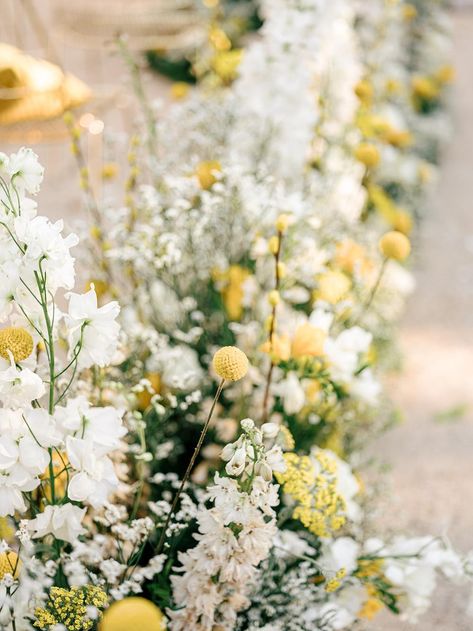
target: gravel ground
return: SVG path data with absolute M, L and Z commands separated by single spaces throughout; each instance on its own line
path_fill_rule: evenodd
M 473 74 L 471 68 L 473 57 L 473 12 L 460 12 L 454 18 L 454 60 L 457 70 L 454 105 L 454 138 L 445 155 L 437 189 L 432 200 L 432 210 L 422 226 L 415 273 L 418 288 L 410 300 L 401 331 L 401 343 L 405 357 L 403 374 L 388 384 L 392 397 L 404 414 L 404 423 L 378 441 L 373 452 L 391 465 L 391 498 L 384 509 L 381 521 L 393 529 L 403 530 L 415 535 L 424 533 L 447 534 L 457 549 L 466 552 L 473 547 L 473 486 L 471 482 L 473 437 L 473 126 Z M 465 599 L 469 597 L 469 588 L 460 588 L 442 583 L 437 590 L 432 610 L 413 628 L 419 631 L 472 631 L 473 621 L 465 612 Z M 404 631 L 412 628 L 387 615 L 374 621 L 370 629 L 378 631 Z M 457 407 L 459 415 L 448 415 Z

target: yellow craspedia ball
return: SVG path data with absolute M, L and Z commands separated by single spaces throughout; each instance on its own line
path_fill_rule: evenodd
M 218 376 L 229 381 L 236 381 L 244 377 L 248 370 L 249 364 L 248 359 L 244 352 L 233 346 L 227 346 L 219 349 L 215 354 L 213 358 L 213 367 Z
M 159 608 L 150 601 L 140 597 L 129 597 L 112 604 L 105 612 L 99 626 L 99 631 L 166 631 L 165 617 Z
M 404 234 L 398 231 L 391 231 L 384 234 L 379 241 L 379 248 L 382 254 L 387 258 L 394 259 L 398 261 L 403 261 L 409 256 L 411 249 L 410 241 Z
M 361 143 L 354 149 L 354 154 L 355 158 L 368 167 L 373 167 L 377 166 L 380 160 L 380 153 L 377 147 L 370 143 Z
M 32 354 L 34 346 L 33 338 L 25 329 L 18 327 L 7 327 L 0 330 L 0 356 L 8 360 L 9 356 L 8 351 L 12 353 L 15 362 L 17 363 L 26 359 Z
M 21 567 L 21 561 L 16 553 L 12 551 L 8 551 L 0 554 L 0 581 L 4 578 L 6 574 L 11 574 L 15 580 L 19 575 Z

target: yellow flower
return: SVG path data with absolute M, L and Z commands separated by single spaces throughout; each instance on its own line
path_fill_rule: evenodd
M 233 346 L 227 346 L 219 349 L 215 354 L 213 358 L 213 366 L 217 375 L 223 379 L 230 381 L 237 381 L 244 377 L 248 372 L 249 364 L 248 359 L 244 352 Z
M 32 336 L 25 329 L 18 327 L 7 327 L 0 330 L 0 356 L 8 360 L 9 356 L 8 351 L 10 351 L 16 363 L 20 362 L 28 358 L 33 353 L 34 344 Z
M 107 604 L 107 594 L 99 587 L 91 585 L 86 585 L 81 587 L 74 587 L 67 589 L 56 587 L 52 587 L 49 592 L 49 597 L 44 606 L 36 608 L 34 626 L 45 631 L 56 625 L 62 625 L 70 631 L 89 631 L 96 626 L 94 621 L 87 616 L 88 607 L 93 607 L 99 610 L 99 618 L 102 611 Z
M 212 27 L 209 33 L 209 40 L 216 50 L 222 51 L 226 51 L 230 50 L 231 46 L 231 41 L 223 30 L 217 27 Z
M 361 143 L 354 149 L 354 157 L 366 166 L 371 168 L 377 166 L 380 160 L 380 153 L 376 146 L 370 143 Z
M 391 231 L 384 234 L 379 241 L 379 248 L 384 257 L 399 261 L 403 261 L 409 256 L 411 249 L 410 241 L 404 234 L 398 231 Z
M 438 86 L 432 78 L 424 76 L 417 76 L 412 78 L 411 85 L 412 89 L 414 96 L 415 96 L 428 101 L 435 100 L 439 95 L 440 90 Z
M 153 372 L 145 374 L 145 378 L 150 382 L 149 388 L 145 388 L 140 392 L 136 393 L 138 409 L 142 411 L 146 410 L 149 406 L 151 402 L 152 397 L 156 394 L 160 392 L 161 388 L 161 377 L 159 373 Z
M 351 283 L 348 277 L 340 271 L 330 270 L 319 275 L 317 280 L 318 284 L 318 289 L 316 292 L 316 298 L 327 302 L 331 304 L 335 304 L 344 298 L 350 289 Z
M 285 214 L 280 214 L 282 215 L 279 215 L 276 221 L 275 225 L 278 232 L 284 233 L 286 231 L 290 224 L 291 218 L 289 215 Z
M 379 612 L 379 611 L 383 609 L 383 603 L 379 599 L 375 597 L 371 597 L 365 602 L 358 613 L 358 617 L 363 618 L 370 620 L 374 619 L 374 618 Z
M 374 92 L 373 86 L 371 82 L 365 79 L 358 82 L 355 86 L 354 90 L 356 95 L 360 100 L 363 104 L 369 104 L 373 98 Z
M 324 345 L 327 335 L 322 329 L 315 327 L 308 323 L 306 323 L 301 325 L 296 329 L 292 343 L 291 352 L 292 357 L 299 358 L 309 356 L 320 356 L 324 354 Z
M 196 168 L 195 174 L 199 182 L 200 186 L 203 190 L 208 190 L 214 185 L 217 180 L 216 173 L 219 173 L 221 170 L 221 164 L 217 161 L 205 161 L 199 163 Z
M 21 561 L 16 553 L 12 551 L 0 553 L 0 581 L 4 578 L 6 574 L 12 575 L 14 579 L 18 578 L 21 568 Z
M 110 163 L 105 163 L 102 168 L 102 178 L 108 180 L 115 178 L 118 172 L 118 164 L 114 162 L 108 162 Z
M 293 519 L 298 520 L 311 532 L 319 537 L 328 537 L 335 530 L 339 530 L 345 522 L 345 515 L 346 503 L 337 490 L 337 463 L 327 453 L 319 449 L 310 456 L 305 455 L 300 456 L 292 452 L 283 454 L 287 469 L 282 473 L 277 473 L 276 478 L 281 485 L 283 492 L 291 497 L 294 503 Z
M 273 290 L 269 292 L 268 297 L 268 301 L 270 305 L 274 307 L 278 305 L 280 301 L 280 295 L 278 291 L 277 290 Z
M 15 533 L 15 530 L 7 517 L 0 517 L 0 540 L 8 541 L 12 539 Z
M 279 249 L 280 245 L 280 240 L 279 236 L 273 235 L 268 241 L 268 249 L 271 254 L 276 255 Z
M 65 496 L 68 479 L 68 473 L 65 468 L 69 463 L 69 462 L 66 452 L 60 452 L 59 454 L 55 452 L 52 457 L 53 472 L 55 477 L 54 481 L 55 497 L 60 499 Z M 49 466 L 41 476 L 42 483 L 41 490 L 48 502 L 52 502 Z
M 108 284 L 104 280 L 98 279 L 92 279 L 87 284 L 86 291 L 90 290 L 93 286 L 98 299 L 103 298 L 106 294 L 108 292 L 109 288 Z
M 175 82 L 171 87 L 171 95 L 174 100 L 182 100 L 188 95 L 190 87 L 188 83 L 184 82 Z
M 388 143 L 395 147 L 404 148 L 410 146 L 412 143 L 412 135 L 409 131 L 405 130 L 400 130 L 390 127 L 384 134 L 384 140 Z
M 268 341 L 261 345 L 260 349 L 262 352 L 269 353 L 272 360 L 276 363 L 282 361 L 287 361 L 291 355 L 291 342 L 289 336 L 283 335 L 273 334 L 271 341 Z
M 150 601 L 140 597 L 130 597 L 113 603 L 105 613 L 99 627 L 99 631 L 165 631 L 166 628 L 165 617 L 159 608 Z
M 417 8 L 412 4 L 408 3 L 404 5 L 403 10 L 403 16 L 405 20 L 409 22 L 416 18 L 418 13 Z
M 363 247 L 351 239 L 345 239 L 337 244 L 334 262 L 336 266 L 346 273 L 353 274 L 356 270 L 362 274 L 369 272 L 372 266 L 367 258 Z
M 237 71 L 243 56 L 243 49 L 235 49 L 218 53 L 212 60 L 212 65 L 215 72 L 224 83 L 229 83 L 235 79 L 237 75 Z
M 401 232 L 407 235 L 412 231 L 413 223 L 412 217 L 409 212 L 401 208 L 398 208 L 395 215 L 393 217 L 392 223 L 392 227 L 397 231 Z
M 455 78 L 455 69 L 451 64 L 446 64 L 439 67 L 435 74 L 435 78 L 439 83 L 444 84 L 452 83 Z
M 244 285 L 245 281 L 250 277 L 250 271 L 238 265 L 232 265 L 225 272 L 217 271 L 213 274 L 214 279 L 223 282 L 223 288 L 221 292 L 226 311 L 230 320 L 240 320 L 243 311 Z

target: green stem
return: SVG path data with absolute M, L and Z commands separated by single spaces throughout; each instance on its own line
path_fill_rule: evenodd
M 161 533 L 157 548 L 156 554 L 160 554 L 163 548 L 167 529 L 170 523 L 172 516 L 176 509 L 179 499 L 188 480 L 198 454 L 201 448 L 211 420 L 215 407 L 223 388 L 226 379 L 222 379 L 219 385 L 216 393 L 206 421 L 202 430 L 197 444 L 181 483 L 177 493 L 176 494 Z

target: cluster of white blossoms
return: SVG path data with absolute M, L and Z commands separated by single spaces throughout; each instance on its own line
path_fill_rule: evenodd
M 170 628 L 176 631 L 182 631 L 190 627 L 198 631 L 210 631 L 217 626 L 226 629 L 234 628 L 238 611 L 248 608 L 250 602 L 249 598 L 258 575 L 257 567 L 269 554 L 277 530 L 274 508 L 279 502 L 277 485 L 272 482 L 273 471 L 283 471 L 285 467 L 281 451 L 276 445 L 267 451 L 265 444 L 268 439 L 275 437 L 280 429 L 269 422 L 258 429 L 250 418 L 241 421 L 242 434 L 237 442 L 226 445 L 222 453 L 228 476 L 216 474 L 213 486 L 209 486 L 207 500 L 212 503 L 209 509 L 203 505 L 197 516 L 198 525 L 197 546 L 179 555 L 180 565 L 172 579 L 174 599 L 178 609 L 169 613 L 171 619 Z
M 109 456 L 118 447 L 125 432 L 122 420 L 123 411 L 110 406 L 96 408 L 92 392 L 90 400 L 83 396 L 67 398 L 76 388 L 75 377 L 84 369 L 108 365 L 115 354 L 119 337 L 118 305 L 115 301 L 98 308 L 94 288 L 83 294 L 71 293 L 75 280 L 74 260 L 69 250 L 79 242 L 74 234 L 63 236 L 63 221 L 53 223 L 45 217 L 36 214 L 36 202 L 28 196 L 37 193 L 43 177 L 43 169 L 31 149 L 22 148 L 15 155 L 0 154 L 0 280 L 1 291 L 0 318 L 0 517 L 22 518 L 23 537 L 48 542 L 52 534 L 60 549 L 65 543 L 73 543 L 84 531 L 82 524 L 88 505 L 101 506 L 117 486 L 118 480 Z M 67 312 L 59 307 L 66 300 Z M 14 616 L 15 605 L 10 612 Z

